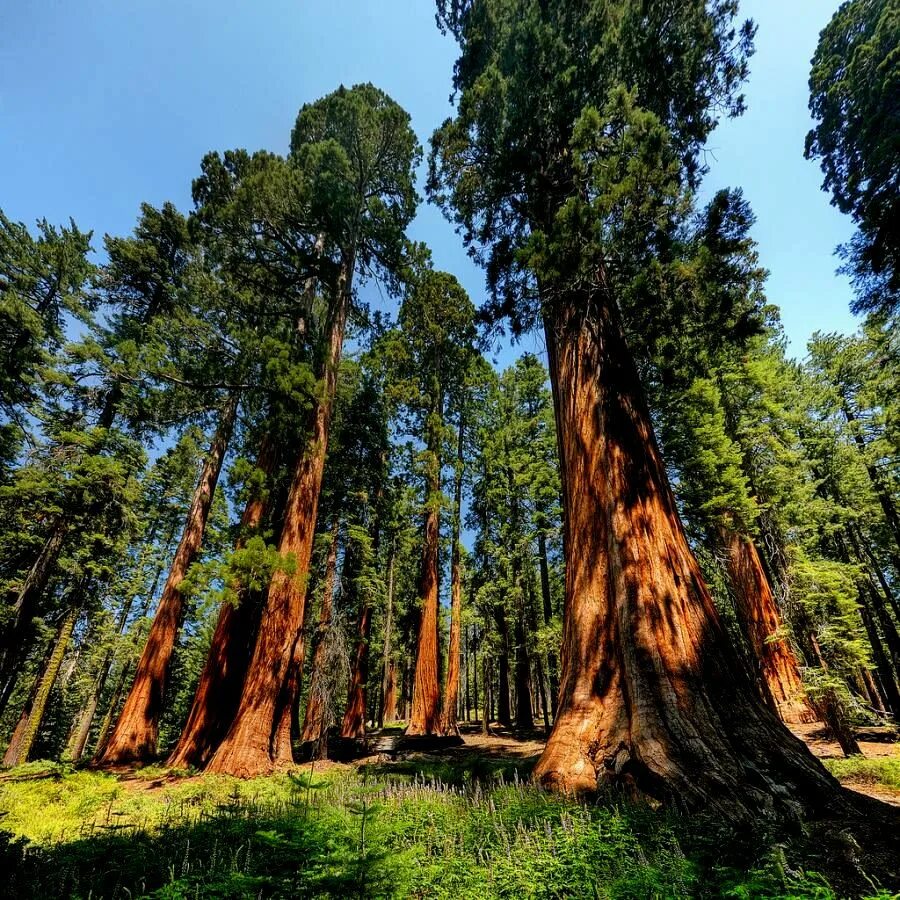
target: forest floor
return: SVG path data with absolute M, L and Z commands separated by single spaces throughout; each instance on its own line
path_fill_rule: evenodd
M 797 730 L 840 781 L 870 806 L 869 832 L 839 821 L 807 828 L 801 835 L 760 830 L 737 834 L 711 818 L 654 811 L 619 795 L 581 804 L 548 794 L 528 784 L 528 775 L 543 746 L 542 734 L 523 738 L 501 731 L 487 737 L 474 727 L 463 729 L 464 744 L 425 753 L 378 754 L 347 763 L 311 762 L 289 773 L 246 781 L 165 770 L 161 766 L 111 773 L 39 761 L 0 774 L 0 897 L 314 897 L 579 898 L 722 897 L 771 898 L 893 897 L 900 884 L 891 874 L 900 863 L 871 848 L 890 827 L 893 806 L 900 806 L 900 743 L 888 729 L 863 729 L 859 735 L 864 758 L 845 759 L 816 725 Z

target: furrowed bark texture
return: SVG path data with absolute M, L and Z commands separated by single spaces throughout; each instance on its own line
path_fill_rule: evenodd
M 784 631 L 784 625 L 755 543 L 744 535 L 724 527 L 719 531 L 726 553 L 726 564 L 738 618 L 758 663 L 758 675 L 764 686 L 763 695 L 773 706 L 783 721 L 789 724 L 810 723 L 816 721 L 816 714 L 809 703 L 802 682 L 796 656 Z
M 307 577 L 312 550 L 319 499 L 350 296 L 343 286 L 329 326 L 329 342 L 322 381 L 321 397 L 312 411 L 308 438 L 298 457 L 287 500 L 279 550 L 283 560 L 293 560 L 294 572 L 278 569 L 271 580 L 240 703 L 231 727 L 207 766 L 206 770 L 245 778 L 264 774 L 292 761 L 289 747 L 279 737 L 285 706 L 292 706 L 297 700 L 291 694 L 299 680 L 294 674 L 299 655 L 299 641 L 304 619 Z
M 545 326 L 557 422 L 564 504 L 566 579 L 559 711 L 548 742 L 533 774 L 540 783 L 565 791 L 592 791 L 604 783 L 615 783 L 683 808 L 712 807 L 729 819 L 749 819 L 772 807 L 791 819 L 807 808 L 836 801 L 838 784 L 760 700 L 727 637 L 684 534 L 654 436 L 641 386 L 613 305 L 599 294 L 564 291 L 547 300 Z
M 438 575 L 439 511 L 433 500 L 434 494 L 429 490 L 429 506 L 426 514 L 419 588 L 421 610 L 417 644 L 410 724 L 405 732 L 410 735 L 431 735 L 440 732 L 440 695 L 438 665 Z
M 134 680 L 116 725 L 98 761 L 99 765 L 118 765 L 151 760 L 157 753 L 159 721 L 162 710 L 169 668 L 182 618 L 184 605 L 180 585 L 200 549 L 220 472 L 234 426 L 238 403 L 236 395 L 227 399 L 195 490 L 183 533 L 144 648 L 136 668 Z
M 227 602 L 222 605 L 208 655 L 195 692 L 193 703 L 178 743 L 167 761 L 167 765 L 174 768 L 203 767 L 220 743 L 232 721 L 239 701 L 259 618 L 259 600 L 241 585 L 235 585 L 238 600 L 237 605 Z M 247 501 L 241 521 L 241 535 L 235 547 L 240 549 L 261 524 L 266 513 L 267 503 L 265 496 L 254 496 Z M 256 468 L 268 478 L 273 472 L 276 461 L 276 443 L 270 434 L 263 437 Z
M 454 491 L 454 513 L 451 558 L 451 619 L 449 637 L 447 678 L 441 718 L 441 732 L 446 735 L 459 735 L 457 711 L 459 693 L 462 591 L 462 568 L 460 546 L 460 532 L 464 439 L 464 425 L 461 420 L 458 432 L 458 442 Z
M 357 640 L 348 692 L 348 699 L 341 730 L 341 738 L 365 739 L 366 695 L 366 686 L 368 678 L 368 650 L 371 625 L 372 606 L 364 600 L 360 615 Z

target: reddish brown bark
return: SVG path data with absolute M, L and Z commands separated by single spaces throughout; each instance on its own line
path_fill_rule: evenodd
M 358 628 L 358 637 L 355 650 L 348 693 L 348 699 L 341 730 L 341 737 L 351 739 L 365 739 L 366 697 L 366 686 L 368 678 L 368 654 L 372 609 L 370 604 L 364 601 L 360 614 Z
M 568 791 L 594 791 L 600 783 L 620 783 L 665 802 L 688 808 L 711 806 L 730 819 L 751 818 L 774 803 L 782 815 L 796 816 L 803 805 L 827 804 L 837 796 L 837 783 L 759 698 L 728 639 L 685 537 L 657 445 L 638 376 L 612 302 L 597 293 L 573 294 L 564 290 L 546 294 L 545 328 L 556 414 L 563 490 L 566 579 L 559 711 L 534 777 L 543 784 Z
M 440 732 L 440 696 L 438 666 L 438 575 L 439 513 L 433 483 L 428 495 L 428 506 L 425 520 L 421 566 L 418 591 L 421 604 L 410 720 L 406 733 L 410 735 L 431 735 Z
M 325 708 L 329 701 L 325 685 L 327 678 L 326 668 L 328 651 L 326 639 L 331 627 L 339 536 L 339 518 L 335 516 L 332 523 L 331 540 L 326 561 L 322 600 L 313 656 L 309 690 L 300 741 L 304 743 L 321 743 L 324 732 L 324 718 Z
M 451 618 L 449 635 L 447 680 L 441 717 L 441 732 L 446 735 L 459 735 L 457 712 L 459 693 L 462 597 L 462 569 L 460 545 L 460 534 L 464 440 L 464 424 L 461 419 L 458 431 L 458 441 L 454 489 L 454 510 L 451 557 Z
M 751 539 L 723 526 L 720 530 L 720 537 L 726 552 L 726 567 L 734 598 L 737 617 L 751 647 L 758 666 L 757 674 L 761 682 L 761 695 L 771 704 L 783 721 L 790 724 L 809 723 L 816 721 L 817 717 L 808 700 L 802 682 L 797 659 L 788 637 L 756 545 Z
M 186 523 L 147 640 L 136 669 L 133 683 L 115 727 L 98 761 L 99 765 L 116 765 L 148 760 L 154 757 L 157 751 L 159 720 L 162 710 L 169 668 L 182 618 L 184 604 L 180 586 L 188 570 L 200 550 L 218 479 L 234 426 L 238 402 L 236 396 L 230 396 L 226 402 L 194 492 Z
M 237 596 L 237 603 L 225 602 L 221 608 L 205 665 L 200 677 L 190 711 L 178 743 L 167 761 L 167 765 L 174 768 L 203 767 L 221 741 L 231 722 L 238 704 L 259 618 L 258 600 L 242 585 L 236 583 L 233 587 Z M 239 550 L 261 525 L 267 509 L 267 496 L 263 494 L 248 499 L 241 520 L 241 535 L 235 545 Z M 277 446 L 271 434 L 263 436 L 256 468 L 268 479 L 274 470 Z
M 278 740 L 285 708 L 291 708 L 296 701 L 292 693 L 299 682 L 295 672 L 299 656 L 298 640 L 304 621 L 306 586 L 344 334 L 350 299 L 349 286 L 342 283 L 331 318 L 328 345 L 320 397 L 312 411 L 307 440 L 298 457 L 286 505 L 279 552 L 284 561 L 293 565 L 293 571 L 282 568 L 275 572 L 271 581 L 241 699 L 234 720 L 220 746 L 207 765 L 207 770 L 242 777 L 253 777 L 292 763 L 289 741 Z

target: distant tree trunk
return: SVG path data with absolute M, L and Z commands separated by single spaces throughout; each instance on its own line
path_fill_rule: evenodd
M 548 705 L 546 685 L 546 676 L 540 653 L 534 656 L 537 691 L 546 734 L 550 733 L 550 711 Z M 526 572 L 526 595 L 525 599 L 528 625 L 533 633 L 537 633 L 537 613 L 535 607 L 534 584 L 530 569 Z
M 4 710 L 18 676 L 22 648 L 26 645 L 26 635 L 38 604 L 54 571 L 69 525 L 64 519 L 58 519 L 54 523 L 38 555 L 18 590 L 12 591 L 8 601 L 13 611 L 0 631 L 0 683 L 5 686 L 0 696 L 0 714 Z
M 77 620 L 80 606 L 73 603 L 68 608 L 57 632 L 52 651 L 45 667 L 38 679 L 36 688 L 20 719 L 3 761 L 4 765 L 18 765 L 27 761 L 44 716 L 51 691 L 59 673 Z
M 467 723 L 470 721 L 471 703 L 471 686 L 470 663 L 470 630 L 467 624 L 463 631 L 463 639 L 462 658 L 464 662 L 464 681 L 465 687 L 464 710 L 464 716 Z
M 545 533 L 538 530 L 538 544 L 540 577 L 544 623 L 548 626 L 551 622 L 553 614 L 549 575 L 549 566 Z M 554 719 L 557 713 L 557 704 L 559 689 L 558 662 L 556 656 L 551 650 L 547 654 L 551 709 Z
M 156 756 L 159 724 L 163 705 L 169 668 L 183 614 L 184 601 L 180 589 L 181 583 L 200 550 L 224 457 L 232 434 L 238 405 L 237 395 L 231 395 L 225 403 L 192 500 L 186 524 L 143 651 L 137 666 L 134 681 L 115 728 L 98 760 L 99 765 L 117 765 L 147 761 Z
M 493 719 L 494 709 L 494 704 L 492 682 L 492 665 L 490 656 L 486 653 L 483 653 L 483 672 L 484 700 L 484 707 L 482 719 L 482 733 L 487 736 L 490 732 L 490 723 Z
M 900 694 L 894 668 L 890 663 L 879 633 L 864 597 L 860 606 L 860 613 L 872 650 L 873 657 L 880 680 L 887 710 L 896 717 L 900 715 Z
M 798 662 L 788 637 L 756 545 L 752 540 L 730 528 L 722 526 L 718 532 L 726 553 L 726 565 L 739 623 L 751 647 L 758 667 L 757 674 L 761 681 L 761 696 L 772 705 L 783 721 L 790 724 L 816 722 L 816 714 L 809 704 L 801 679 Z
M 335 515 L 332 521 L 330 545 L 326 559 L 323 590 L 318 627 L 314 640 L 314 648 L 307 704 L 300 739 L 302 743 L 318 743 L 323 739 L 325 707 L 329 701 L 325 687 L 328 676 L 326 670 L 328 649 L 327 637 L 332 625 L 333 603 L 339 539 L 339 517 Z
M 509 656 L 509 635 L 505 611 L 500 603 L 494 607 L 494 616 L 497 626 L 500 639 L 500 649 L 497 659 L 498 681 L 496 699 L 496 721 L 501 725 L 508 728 L 512 728 L 512 721 L 510 705 Z
M 798 802 L 810 807 L 833 801 L 839 789 L 836 782 L 758 697 L 729 640 L 686 539 L 658 449 L 636 368 L 625 341 L 614 302 L 599 289 L 577 293 L 545 287 L 545 329 L 557 424 L 563 493 L 566 585 L 559 710 L 549 740 L 533 774 L 542 784 L 569 791 L 595 791 L 601 781 L 625 783 L 638 791 L 685 808 L 712 807 L 727 819 L 752 819 L 762 809 L 778 803 L 778 814 L 795 817 Z
M 426 493 L 426 509 L 418 593 L 421 605 L 410 723 L 405 733 L 411 735 L 431 735 L 441 732 L 440 705 L 438 633 L 439 569 L 438 561 L 439 545 L 440 460 L 439 455 L 439 435 L 432 434 L 428 443 L 430 458 L 428 466 Z
M 358 627 L 358 636 L 351 673 L 348 694 L 348 700 L 341 728 L 341 737 L 349 739 L 365 739 L 366 687 L 368 679 L 368 654 L 372 609 L 371 605 L 364 597 L 360 611 Z
M 473 715 L 476 721 L 478 718 L 479 701 L 478 680 L 478 662 L 477 658 L 478 638 L 478 629 L 477 625 L 473 625 L 473 635 L 472 648 L 471 669 L 473 692 Z
M 221 744 L 207 765 L 207 771 L 249 777 L 268 773 L 279 767 L 293 764 L 291 749 L 279 738 L 285 706 L 292 710 L 297 698 L 291 694 L 300 681 L 294 672 L 299 660 L 298 643 L 305 617 L 306 586 L 344 336 L 350 301 L 350 280 L 353 264 L 345 266 L 329 325 L 328 349 L 324 369 L 321 397 L 312 411 L 307 440 L 298 457 L 287 501 L 279 548 L 280 557 L 294 562 L 294 572 L 278 569 L 272 577 L 242 695 L 234 720 Z
M 867 454 L 868 449 L 863 438 L 856 426 L 858 420 L 852 410 L 847 398 L 842 396 L 842 404 L 845 417 L 850 428 L 851 435 L 859 451 L 875 493 L 882 508 L 889 531 L 893 538 L 895 547 L 892 553 L 892 557 L 895 566 L 900 572 L 900 518 L 889 490 L 880 472 L 869 460 Z
M 459 696 L 462 595 L 462 569 L 460 543 L 464 441 L 464 422 L 461 413 L 458 431 L 458 440 L 454 489 L 454 503 L 451 557 L 451 617 L 449 638 L 447 678 L 441 718 L 441 732 L 445 735 L 459 735 L 457 712 Z
M 516 612 L 514 628 L 515 652 L 515 683 L 516 705 L 516 730 L 523 732 L 533 731 L 534 727 L 531 686 L 531 663 L 527 643 L 524 608 Z M 524 600 L 520 598 L 520 604 L 524 606 Z
M 393 723 L 397 720 L 396 680 L 395 663 L 392 653 L 393 608 L 394 588 L 395 540 L 392 544 L 388 566 L 388 574 L 385 623 L 384 628 L 384 643 L 382 665 L 382 698 L 380 722 L 381 728 L 386 723 Z
M 234 584 L 237 603 L 225 602 L 221 607 L 205 664 L 198 683 L 190 711 L 178 742 L 166 763 L 171 768 L 202 768 L 218 746 L 231 723 L 238 704 L 258 624 L 260 599 L 241 584 Z M 258 494 L 247 501 L 241 520 L 241 534 L 235 548 L 241 549 L 249 538 L 259 529 L 267 510 L 267 497 Z M 276 466 L 277 446 L 272 434 L 267 433 L 262 440 L 256 467 L 268 480 Z

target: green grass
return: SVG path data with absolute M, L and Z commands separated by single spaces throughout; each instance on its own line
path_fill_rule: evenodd
M 879 785 L 900 790 L 900 757 L 895 757 L 871 758 L 856 757 L 829 759 L 822 761 L 836 778 Z
M 0 891 L 15 897 L 289 897 L 580 898 L 776 897 L 829 898 L 834 896 L 824 879 L 787 863 L 785 851 L 773 844 L 724 835 L 712 823 L 664 815 L 639 806 L 609 802 L 589 806 L 569 802 L 527 785 L 520 773 L 530 763 L 474 756 L 452 762 L 435 760 L 355 771 L 330 769 L 325 776 L 311 771 L 244 782 L 222 777 L 171 779 L 161 769 L 145 770 L 128 784 L 110 775 L 49 764 L 29 764 L 0 778 Z

